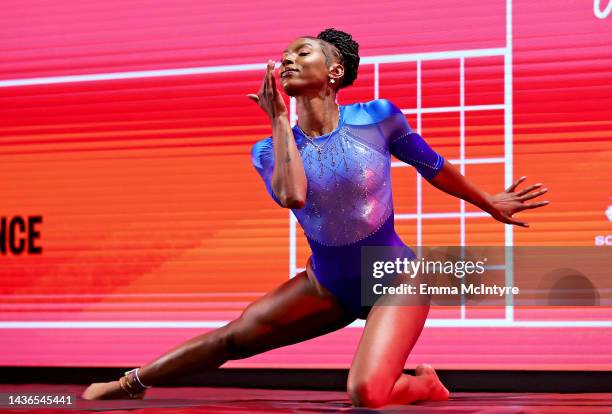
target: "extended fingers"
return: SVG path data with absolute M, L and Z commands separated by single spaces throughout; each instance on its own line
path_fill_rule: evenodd
M 274 66 L 274 61 L 270 60 L 268 60 L 266 74 L 266 85 L 267 91 L 266 91 L 271 97 L 273 93 L 273 88 L 272 81 Z
M 266 68 L 266 72 L 264 74 L 262 82 L 258 91 L 257 94 L 247 94 L 247 96 L 257 102 L 259 101 L 261 96 L 265 96 L 267 92 L 268 88 L 267 84 L 268 84 L 270 60 L 268 60 L 268 64 Z
M 529 227 L 529 224 L 526 222 L 520 221 L 515 219 L 511 217 L 507 217 L 508 223 L 511 224 L 517 225 L 523 227 Z
M 521 196 L 529 192 L 534 190 L 534 189 L 538 188 L 543 184 L 541 183 L 537 183 L 535 184 L 530 186 L 516 193 L 519 196 Z
M 526 222 L 524 222 L 513 220 L 513 224 L 523 227 L 524 227 L 528 228 L 529 226 L 530 225 Z
M 532 199 L 541 195 L 547 192 L 549 190 L 546 188 L 544 188 L 539 191 L 532 193 L 521 195 L 520 195 L 516 198 L 520 201 L 526 201 Z
M 268 84 L 269 72 L 269 61 L 268 61 L 265 72 L 263 82 L 263 91 L 264 97 L 268 92 L 269 88 Z
M 518 185 L 519 184 L 527 178 L 526 176 L 523 176 L 518 179 L 504 191 L 508 192 L 512 192 Z
M 268 66 L 269 66 L 269 62 L 268 60 L 268 64 L 266 67 L 266 70 L 263 77 L 261 86 L 260 87 L 258 94 L 264 94 L 267 88 L 268 73 L 269 71 Z
M 277 89 L 276 88 L 276 80 L 274 62 L 273 62 L 271 67 L 270 76 L 270 84 L 272 88 L 272 92 L 275 93 L 276 93 Z
M 544 206 L 550 204 L 550 202 L 548 201 L 542 201 L 540 202 L 532 203 L 523 205 L 523 209 L 532 209 Z
M 263 79 L 262 83 L 257 93 L 258 94 L 247 94 L 246 96 L 254 101 L 254 102 L 259 103 L 261 97 L 272 96 L 273 91 L 271 85 L 271 73 L 274 68 L 274 61 L 269 59 L 267 63 L 266 70 Z

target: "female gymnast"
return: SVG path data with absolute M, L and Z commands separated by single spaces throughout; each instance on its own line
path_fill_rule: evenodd
M 416 256 L 395 233 L 390 174 L 390 154 L 411 165 L 430 183 L 442 191 L 470 202 L 503 223 L 529 227 L 526 223 L 512 217 L 514 213 L 547 205 L 547 201 L 524 203 L 548 191 L 539 183 L 515 192 L 525 177 L 521 177 L 502 193 L 491 195 L 476 187 L 411 129 L 402 112 L 389 100 L 381 99 L 347 105 L 338 105 L 335 98 L 339 90 L 352 84 L 356 78 L 359 64 L 358 45 L 349 34 L 331 28 L 323 31 L 316 37 L 305 36 L 295 39 L 283 53 L 279 73 L 280 82 L 285 93 L 296 98 L 299 122 L 291 128 L 286 105 L 276 85 L 273 61 L 269 60 L 262 84 L 257 94 L 246 95 L 268 114 L 272 127 L 272 135 L 255 143 L 251 153 L 254 166 L 262 178 L 269 194 L 278 205 L 292 210 L 302 227 L 312 250 L 306 269 L 246 307 L 240 317 L 215 330 L 191 339 L 167 352 L 153 362 L 129 371 L 117 381 L 90 384 L 81 397 L 89 399 L 143 398 L 146 389 L 182 375 L 216 368 L 228 361 L 249 357 L 268 350 L 296 343 L 340 329 L 358 318 L 367 320 L 349 372 L 346 390 L 354 406 L 379 407 L 384 405 L 448 399 L 449 393 L 430 365 L 418 365 L 414 376 L 403 373 L 405 363 L 423 328 L 429 309 L 429 303 L 413 306 L 366 306 L 360 302 L 360 249 L 364 246 L 399 246 L 411 259 Z

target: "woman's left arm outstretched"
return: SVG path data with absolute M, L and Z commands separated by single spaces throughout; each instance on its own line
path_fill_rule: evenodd
M 449 194 L 462 199 L 478 207 L 500 222 L 526 227 L 530 227 L 527 223 L 513 218 L 513 214 L 528 209 L 532 209 L 548 205 L 549 201 L 543 201 L 528 203 L 526 201 L 537 197 L 547 192 L 546 188 L 535 191 L 543 185 L 539 183 L 530 186 L 519 191 L 515 191 L 517 186 L 527 178 L 523 176 L 517 180 L 503 192 L 493 195 L 489 194 L 478 187 L 464 176 L 461 172 L 446 159 L 432 148 L 419 133 L 413 130 L 400 109 L 390 101 L 386 99 L 380 99 L 375 102 L 379 105 L 379 111 L 387 113 L 387 117 L 382 125 L 390 137 L 389 144 L 390 153 L 399 159 L 414 166 L 422 177 L 439 189 Z
M 443 166 L 436 175 L 428 180 L 432 185 L 449 194 L 462 199 L 478 207 L 500 222 L 526 227 L 530 227 L 528 223 L 511 217 L 516 213 L 528 209 L 538 208 L 549 204 L 549 201 L 543 201 L 528 203 L 526 201 L 536 198 L 547 192 L 547 188 L 541 188 L 543 183 L 536 183 L 517 192 L 516 187 L 525 180 L 527 176 L 522 176 L 504 191 L 500 193 L 492 195 L 482 190 L 460 173 L 460 171 L 445 159 Z

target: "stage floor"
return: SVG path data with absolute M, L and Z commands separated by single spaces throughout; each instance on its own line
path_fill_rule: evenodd
M 404 406 L 395 405 L 376 410 L 360 408 L 352 408 L 345 392 L 327 391 L 314 391 L 200 387 L 170 388 L 155 387 L 149 390 L 144 400 L 124 400 L 90 401 L 77 398 L 75 409 L 69 411 L 73 413 L 91 411 L 139 410 L 137 414 L 148 414 L 164 412 L 189 414 L 194 413 L 251 413 L 370 413 L 374 412 L 391 413 L 475 413 L 481 414 L 506 413 L 612 413 L 612 393 L 563 394 L 541 393 L 451 393 L 451 400 L 445 402 L 421 403 Z M 8 393 L 15 394 L 28 392 L 45 393 L 74 393 L 78 396 L 87 387 L 80 385 L 60 385 L 29 384 L 25 385 L 0 385 L 0 393 Z M 9 408 L 5 407 L 0 408 L 0 412 L 31 413 L 59 413 L 67 410 L 48 408 L 33 409 L 23 408 Z

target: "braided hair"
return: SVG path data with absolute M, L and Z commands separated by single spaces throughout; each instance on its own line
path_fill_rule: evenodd
M 351 86 L 357 77 L 360 59 L 359 54 L 359 44 L 353 40 L 351 35 L 343 31 L 336 30 L 333 28 L 328 28 L 319 33 L 317 37 L 307 36 L 303 36 L 308 38 L 320 40 L 321 47 L 326 59 L 326 65 L 329 66 L 333 63 L 334 57 L 344 66 L 344 73 L 338 89 Z

